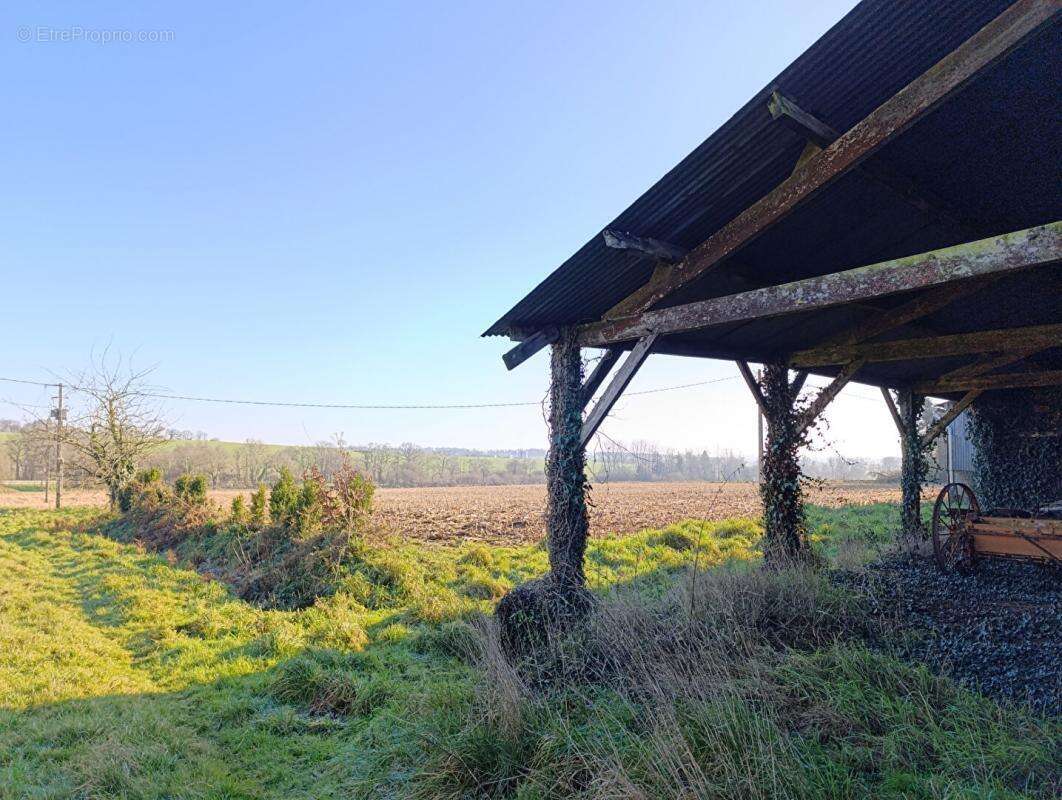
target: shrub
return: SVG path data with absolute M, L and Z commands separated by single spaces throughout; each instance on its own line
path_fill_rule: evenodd
M 250 503 L 250 525 L 256 529 L 260 529 L 264 527 L 266 523 L 267 513 L 267 505 L 266 488 L 264 484 L 259 484 L 258 488 L 251 494 Z
M 162 479 L 162 472 L 158 467 L 139 470 L 134 479 L 134 480 L 144 485 L 157 483 L 161 483 Z
M 296 516 L 299 497 L 299 489 L 290 470 L 282 466 L 277 480 L 271 488 L 269 500 L 269 510 L 271 519 L 274 524 L 286 527 L 292 527 Z
M 136 507 L 156 507 L 166 504 L 171 498 L 170 490 L 162 482 L 162 475 L 160 470 L 156 468 L 141 470 L 134 476 L 133 480 L 119 491 L 117 499 L 119 510 L 124 513 L 130 512 Z
M 323 507 L 322 500 L 324 480 L 315 468 L 304 480 L 297 496 L 293 517 L 294 528 L 301 537 L 308 537 L 320 531 L 322 526 Z
M 174 487 L 175 494 L 178 499 L 190 504 L 198 504 L 205 503 L 207 496 L 207 480 L 205 476 L 200 474 L 186 474 L 178 477 L 175 482 Z
M 353 531 L 359 529 L 370 515 L 374 486 L 370 479 L 354 468 L 348 455 L 344 453 L 339 468 L 333 472 L 328 482 L 320 481 L 323 523 L 327 529 Z
M 244 525 L 247 521 L 248 516 L 246 503 L 241 493 L 233 497 L 230 508 L 230 521 L 236 525 Z

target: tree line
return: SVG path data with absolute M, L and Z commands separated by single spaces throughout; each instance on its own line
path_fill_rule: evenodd
M 68 382 L 77 387 L 78 400 L 60 425 L 54 413 L 28 422 L 0 421 L 0 432 L 6 432 L 0 451 L 0 480 L 47 480 L 56 474 L 56 443 L 61 440 L 67 485 L 103 485 L 114 503 L 139 469 L 157 469 L 163 480 L 170 482 L 185 474 L 204 474 L 212 489 L 251 488 L 274 481 L 287 471 L 299 476 L 314 471 L 327 478 L 349 461 L 379 487 L 409 487 L 543 483 L 545 478 L 543 451 L 474 451 L 420 447 L 413 443 L 350 445 L 341 433 L 311 446 L 278 446 L 251 439 L 239 444 L 208 440 L 205 432 L 182 431 L 167 424 L 146 381 L 149 371 L 136 371 L 126 364 L 109 362 L 106 355 Z M 717 452 L 663 449 L 644 439 L 625 444 L 606 438 L 587 455 L 592 481 L 756 481 L 757 461 L 728 450 Z M 898 459 L 850 460 L 837 455 L 823 458 L 807 452 L 803 459 L 804 474 L 818 478 L 852 480 L 879 479 L 890 483 L 898 474 Z

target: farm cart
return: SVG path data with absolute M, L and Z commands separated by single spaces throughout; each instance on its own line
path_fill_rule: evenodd
M 1008 558 L 1037 561 L 1062 566 L 1062 512 L 1058 503 L 1031 512 L 1008 509 L 995 509 L 983 514 L 976 496 L 970 487 L 961 483 L 950 483 L 942 489 L 935 502 L 932 520 L 932 540 L 937 567 L 942 571 L 970 572 L 981 557 Z

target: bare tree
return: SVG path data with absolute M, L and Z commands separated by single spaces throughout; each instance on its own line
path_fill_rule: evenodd
M 14 480 L 21 480 L 24 475 L 26 465 L 29 458 L 29 452 L 27 438 L 21 431 L 19 434 L 7 440 L 4 444 L 5 450 L 12 466 Z
M 156 403 L 146 392 L 150 387 L 145 383 L 152 369 L 137 370 L 119 358 L 113 364 L 106 350 L 89 370 L 67 381 L 86 402 L 78 416 L 72 416 L 64 430 L 63 440 L 77 456 L 76 466 L 103 484 L 107 489 L 112 510 L 116 505 L 119 495 L 134 477 L 137 468 L 146 455 L 156 448 L 164 438 L 167 429 Z
M 378 444 L 370 443 L 361 448 L 366 469 L 375 485 L 385 485 L 388 472 L 394 461 L 394 453 L 392 448 L 385 444 Z
M 252 488 L 263 482 L 270 469 L 269 457 L 264 444 L 259 440 L 247 439 L 242 447 L 238 450 L 236 455 L 237 471 L 243 486 Z

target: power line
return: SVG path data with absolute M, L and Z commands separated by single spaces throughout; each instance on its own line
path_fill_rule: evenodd
M 19 379 L 0 377 L 0 381 L 39 386 L 44 387 L 56 387 L 60 384 L 48 383 Z
M 300 408 L 315 408 L 345 410 L 467 410 L 493 408 L 531 407 L 541 406 L 541 401 L 429 404 L 367 404 L 237 399 L 155 392 L 137 392 L 140 396 L 158 399 L 237 405 Z M 710 380 L 662 387 L 625 393 L 625 397 L 640 396 L 699 387 L 732 380 L 734 375 Z M 4 377 L 0 377 L 0 381 L 53 388 L 60 384 Z M 865 401 L 876 402 L 878 398 L 873 398 L 849 391 L 846 396 Z M 80 392 L 85 390 L 75 385 L 67 385 L 67 390 Z
M 453 410 L 541 406 L 541 401 L 439 404 L 375 404 L 329 403 L 238 399 L 150 392 L 136 392 L 140 396 L 161 399 L 236 405 L 246 405 L 276 407 L 339 409 L 354 410 Z M 627 396 L 645 395 L 692 388 L 732 380 L 734 375 L 705 381 L 656 388 L 627 393 Z M 26 380 L 0 377 L 2 381 L 50 387 L 59 385 Z M 70 391 L 85 391 L 78 386 L 67 386 Z

